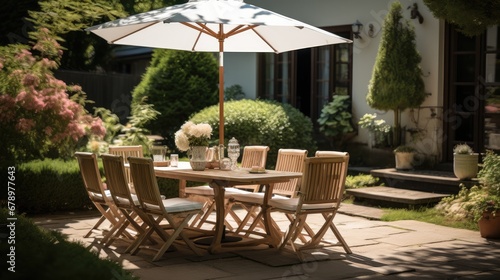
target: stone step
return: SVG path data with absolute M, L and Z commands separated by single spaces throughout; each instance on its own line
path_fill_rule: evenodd
M 387 186 L 396 188 L 413 190 L 433 193 L 450 194 L 457 194 L 460 189 L 460 185 L 462 184 L 468 187 L 478 184 L 478 179 L 466 180 L 460 180 L 454 176 L 453 172 L 436 170 L 406 170 L 404 171 L 393 168 L 388 168 L 386 169 L 377 169 L 371 170 L 370 175 L 381 178 Z
M 413 205 L 434 204 L 438 202 L 443 198 L 449 196 L 448 194 L 442 194 L 425 192 L 405 189 L 391 187 L 379 186 L 374 187 L 370 187 L 351 189 L 347 189 L 346 193 L 353 196 L 366 199 L 395 203 L 409 205 Z

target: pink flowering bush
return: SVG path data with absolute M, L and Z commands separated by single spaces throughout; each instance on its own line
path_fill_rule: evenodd
M 0 159 L 24 161 L 45 156 L 50 152 L 60 157 L 71 156 L 78 145 L 85 138 L 91 139 L 95 138 L 99 139 L 104 137 L 106 130 L 100 118 L 92 117 L 84 108 L 86 100 L 85 94 L 79 86 L 67 84 L 53 76 L 52 70 L 58 67 L 57 62 L 52 60 L 54 53 L 63 54 L 53 50 L 60 50 L 58 43 L 51 38 L 47 30 L 41 30 L 40 35 L 45 33 L 46 37 L 40 36 L 39 41 L 31 51 L 27 46 L 17 45 L 10 45 L 6 47 L 0 47 L 0 132 L 2 136 L 0 141 Z M 49 54 L 50 59 L 42 55 Z

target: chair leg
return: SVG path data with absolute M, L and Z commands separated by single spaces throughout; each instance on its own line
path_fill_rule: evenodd
M 92 233 L 95 230 L 107 219 L 103 214 L 99 219 L 97 223 L 87 232 L 88 233 L 84 235 L 84 238 L 88 238 Z
M 84 237 L 86 238 L 90 236 L 94 230 L 97 230 L 102 223 L 106 220 L 110 221 L 111 226 L 111 230 L 119 221 L 121 216 L 121 214 L 116 214 L 117 212 L 111 206 L 106 209 L 104 209 L 103 205 L 102 205 L 98 203 L 94 203 L 95 206 L 102 215 L 98 221 L 96 223 L 87 233 Z
M 122 226 L 120 225 L 126 222 L 126 221 L 125 217 L 122 216 L 112 227 L 109 231 L 103 238 L 101 241 L 102 244 L 107 244 L 109 241 L 110 240 L 119 235 L 115 232 Z M 125 235 L 125 237 L 131 237 L 130 234 L 122 232 L 119 233 Z
M 352 254 L 352 252 L 350 248 L 347 244 L 346 242 L 332 221 L 330 224 L 330 228 L 339 242 L 340 242 L 347 254 Z M 327 214 L 323 214 L 324 216 Z
M 135 240 L 144 230 L 136 221 L 135 219 L 138 215 L 134 212 L 130 213 L 125 210 L 125 209 L 121 211 L 126 219 L 121 225 L 119 224 L 118 224 L 114 227 L 118 227 L 118 229 L 115 233 L 113 237 L 108 240 L 105 244 L 106 247 L 110 246 L 117 238 L 115 238 L 123 234 L 126 229 L 127 229 L 131 224 L 133 229 L 137 232 L 137 234 L 134 238 L 132 235 L 132 240 Z
M 167 232 L 162 231 L 160 237 L 166 242 L 162 246 L 158 252 L 154 257 L 152 261 L 156 261 L 162 257 L 163 255 L 178 237 L 180 236 L 189 248 L 198 255 L 202 255 L 198 249 L 188 237 L 182 232 L 185 227 L 188 223 L 192 216 L 193 216 L 197 213 L 190 213 L 179 223 L 177 223 L 174 218 L 168 215 L 164 217 L 168 222 L 174 228 L 174 232 L 169 235 L 165 233 Z M 154 226 L 157 227 L 158 225 Z
M 310 237 L 314 236 L 314 234 L 315 234 L 307 223 L 305 223 L 303 228 Z M 304 234 L 300 233 L 298 236 L 302 243 L 306 243 L 307 241 L 307 240 L 304 236 Z M 291 223 L 294 218 L 292 214 L 288 214 L 286 213 L 285 215 L 289 220 Z
M 140 246 L 144 243 L 146 239 L 149 239 L 153 232 L 156 231 L 161 235 L 161 229 L 159 230 L 155 228 L 156 224 L 157 224 L 161 221 L 162 217 L 158 217 L 156 221 L 154 217 L 147 215 L 143 218 L 144 222 L 149 226 L 145 229 L 144 233 L 139 236 L 138 237 L 135 242 L 134 242 L 128 247 L 126 251 L 128 251 L 132 254 L 130 255 L 134 255 L 140 250 Z
M 197 228 L 201 228 L 204 223 L 208 221 L 207 220 L 210 215 L 215 209 L 215 204 L 213 200 L 210 201 L 206 203 L 202 209 L 202 212 L 198 213 L 191 224 L 191 226 Z

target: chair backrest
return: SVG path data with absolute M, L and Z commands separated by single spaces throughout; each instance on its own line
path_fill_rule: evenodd
M 267 154 L 269 150 L 269 146 L 263 146 L 256 145 L 252 146 L 245 146 L 243 150 L 243 154 L 241 162 L 241 168 L 251 168 L 254 166 L 258 166 L 264 168 L 266 164 L 267 158 Z M 259 192 L 260 185 L 240 185 L 238 186 L 233 186 L 236 188 L 248 190 L 255 192 Z
M 267 159 L 267 154 L 269 150 L 269 146 L 260 146 L 254 145 L 256 146 L 245 146 L 243 150 L 243 153 L 241 163 L 241 167 L 246 168 L 251 168 L 254 166 L 265 167 Z
M 303 172 L 304 165 L 304 161 L 307 156 L 307 150 L 293 149 L 279 149 L 277 159 L 275 170 L 278 171 L 299 172 Z M 287 196 L 291 197 L 295 197 L 298 190 L 300 186 L 300 178 L 290 180 L 289 182 L 275 183 L 273 187 L 273 193 Z
M 142 145 L 135 145 L 133 146 L 110 146 L 109 149 L 109 154 L 122 156 L 124 160 L 124 163 L 128 163 L 128 157 L 143 157 L 143 149 Z M 132 179 L 130 174 L 130 170 L 126 168 L 125 173 L 126 171 L 126 177 L 129 183 L 132 183 Z
M 104 154 L 101 156 L 103 163 L 106 178 L 107 186 L 115 203 L 119 207 L 126 207 L 128 208 L 133 205 L 133 202 L 130 189 L 128 183 L 125 170 L 123 157 L 118 155 Z
M 299 204 L 309 204 L 332 203 L 332 207 L 338 207 L 342 199 L 345 187 L 345 182 L 347 174 L 349 154 L 341 156 L 305 158 L 305 163 L 300 194 Z
M 135 183 L 135 188 L 140 206 L 144 211 L 161 215 L 163 215 L 165 210 L 159 190 L 154 170 L 153 160 L 149 158 L 129 157 L 128 159 L 130 166 L 131 175 Z
M 349 154 L 347 152 L 335 151 L 316 151 L 315 156 L 316 157 L 321 157 L 338 156 L 344 156 Z
M 96 200 L 103 201 L 105 197 L 104 188 L 97 161 L 97 157 L 95 154 L 86 152 L 76 152 L 75 155 L 78 161 L 82 178 L 84 182 L 84 185 L 88 193 L 91 200 L 96 201 Z
M 119 155 L 123 157 L 125 163 L 128 163 L 128 157 L 143 157 L 143 149 L 142 145 L 135 145 L 133 146 L 110 146 L 109 149 L 109 154 L 115 155 Z

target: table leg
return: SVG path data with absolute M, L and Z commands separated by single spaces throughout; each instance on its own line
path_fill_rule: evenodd
M 212 181 L 209 185 L 213 188 L 214 192 L 214 196 L 216 211 L 216 222 L 214 232 L 214 238 L 208 252 L 212 253 L 218 253 L 221 249 L 221 242 L 224 231 L 224 219 L 225 215 L 224 200 L 225 190 L 222 184 L 215 182 L 217 181 Z
M 275 248 L 277 247 L 279 243 L 281 238 L 279 233 L 279 229 L 274 228 L 271 215 L 271 211 L 269 211 L 270 206 L 269 208 L 268 202 L 272 197 L 272 185 L 268 184 L 266 184 L 265 186 L 264 184 L 265 190 L 264 199 L 263 203 L 261 207 L 263 223 L 264 223 L 266 233 L 269 239 L 269 244 L 270 246 Z
M 185 191 L 187 184 L 186 180 L 182 179 L 180 180 L 179 181 L 179 197 L 181 198 L 185 198 L 186 196 Z

